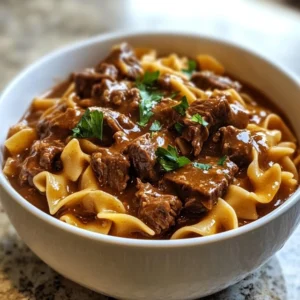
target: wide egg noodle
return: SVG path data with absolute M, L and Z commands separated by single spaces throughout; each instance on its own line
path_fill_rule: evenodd
M 155 233 L 152 229 L 145 224 L 139 219 L 133 216 L 124 213 L 124 214 L 118 213 L 120 214 L 112 213 L 98 213 L 97 218 L 101 219 L 110 220 L 113 224 L 111 229 L 110 232 L 111 235 L 122 237 L 130 237 L 132 234 L 137 233 L 144 233 L 148 235 L 153 236 Z
M 11 155 L 15 156 L 21 153 L 31 146 L 33 142 L 37 139 L 37 134 L 35 129 L 31 128 L 24 128 L 14 134 L 9 138 L 5 141 L 5 146 L 8 150 Z
M 282 135 L 282 141 L 288 141 L 295 142 L 297 141 L 296 138 L 292 132 L 287 126 L 280 116 L 279 118 L 279 116 L 277 114 L 271 113 L 273 114 L 269 114 L 264 121 L 262 127 L 266 128 L 267 129 L 276 129 L 281 131 Z
M 247 174 L 250 181 L 253 187 L 255 193 L 257 197 L 257 201 L 260 203 L 268 203 L 272 201 L 279 189 L 281 182 L 281 166 L 277 163 L 273 165 L 266 171 L 262 171 L 259 166 L 258 159 L 258 154 L 256 150 L 253 150 L 253 160 L 249 166 L 247 170 Z
M 109 221 L 101 220 L 95 220 L 84 223 L 81 221 L 75 216 L 69 213 L 68 213 L 59 218 L 62 222 L 63 221 L 68 224 L 76 227 L 94 232 L 103 234 L 107 235 L 109 233 L 111 226 L 112 223 Z
M 234 185 L 230 185 L 230 186 L 224 198 L 224 199 L 235 211 L 239 219 L 254 220 L 258 219 L 258 215 L 256 207 L 257 205 L 257 201 L 254 193 L 252 193 L 241 187 Z
M 63 163 L 64 169 L 64 174 L 66 178 L 72 181 L 77 181 L 80 176 L 87 165 L 90 161 L 90 156 L 81 151 L 80 145 L 77 139 L 72 139 L 65 148 L 61 155 L 61 159 Z
M 196 60 L 201 70 L 206 70 L 214 72 L 215 74 L 222 75 L 224 74 L 225 70 L 224 66 L 214 57 L 210 55 L 205 54 L 201 54 L 197 56 L 196 55 Z
M 40 110 L 44 111 L 51 107 L 55 106 L 60 100 L 60 98 L 37 98 L 39 97 L 33 99 L 32 106 L 35 110 L 39 111 Z
M 218 202 L 208 214 L 198 223 L 190 226 L 186 226 L 179 229 L 172 235 L 171 239 L 178 239 L 190 237 L 191 235 L 206 236 L 215 234 L 220 232 L 229 230 L 234 229 L 238 227 L 238 221 L 236 213 L 232 207 L 225 201 L 219 197 Z

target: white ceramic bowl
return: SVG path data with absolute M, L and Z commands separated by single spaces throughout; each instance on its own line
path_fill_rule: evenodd
M 42 212 L 21 197 L 10 185 L 1 171 L 0 178 L 2 203 L 12 223 L 21 237 L 33 252 L 60 274 L 82 285 L 99 292 L 123 299 L 193 299 L 213 293 L 237 282 L 261 265 L 283 246 L 300 221 L 300 194 L 299 190 L 284 204 L 268 215 L 248 225 L 238 229 L 208 237 L 181 240 L 151 241 L 120 238 L 89 232 L 66 224 Z M 155 48 L 162 52 L 176 52 L 192 56 L 201 53 L 208 53 L 218 58 L 229 72 L 250 83 L 268 95 L 288 116 L 299 139 L 300 135 L 299 102 L 300 98 L 300 89 L 295 77 L 282 68 L 274 65 L 267 58 L 263 58 L 243 48 L 224 42 L 195 34 L 146 32 L 130 34 L 109 34 L 90 39 L 55 52 L 38 61 L 20 74 L 3 93 L 0 102 L 0 118 L 1 122 L 0 143 L 2 147 L 9 127 L 20 119 L 34 97 L 40 94 L 55 84 L 55 80 L 65 78 L 70 72 L 94 65 L 110 51 L 111 46 L 122 41 L 127 41 L 136 46 L 147 46 Z M 1 150 L 1 166 L 4 160 Z

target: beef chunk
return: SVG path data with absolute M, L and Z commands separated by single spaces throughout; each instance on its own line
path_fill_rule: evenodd
M 123 76 L 133 79 L 135 79 L 140 76 L 143 72 L 138 60 L 135 55 L 132 47 L 130 46 L 126 43 L 122 43 L 122 44 L 115 46 L 112 51 L 109 55 L 103 62 L 115 65 Z
M 107 108 L 95 107 L 91 107 L 89 108 L 91 111 L 96 110 L 103 112 L 104 126 L 104 130 L 105 132 L 105 127 L 109 127 L 113 133 L 118 132 L 116 131 L 121 131 L 125 132 L 129 130 L 133 130 L 136 126 L 130 119 L 130 118 L 121 113 L 118 112 Z
M 74 73 L 73 75 L 75 86 L 75 91 L 77 95 L 81 98 L 89 98 L 92 96 L 95 85 L 100 84 L 103 79 L 107 79 L 113 81 L 115 81 L 117 77 L 118 73 L 118 72 L 115 66 L 110 64 L 102 63 L 97 67 L 96 71 L 93 69 L 87 69 L 82 72 L 78 73 Z
M 231 80 L 229 77 L 220 76 L 213 73 L 214 72 L 206 71 L 200 71 L 202 72 L 197 72 L 192 75 L 191 80 L 198 88 L 205 90 L 211 89 L 215 89 L 224 90 L 232 88 L 238 91 L 241 89 L 241 85 L 239 82 Z
M 252 160 L 252 151 L 253 147 L 260 153 L 265 153 L 268 149 L 268 145 L 266 141 L 266 137 L 264 133 L 260 132 L 251 132 L 246 129 L 241 130 L 236 128 L 232 126 L 226 126 L 228 127 L 223 127 L 215 134 L 214 139 L 217 144 L 221 139 L 222 154 L 226 155 L 240 167 L 247 166 Z
M 53 169 L 57 171 L 60 169 L 60 164 L 58 163 L 57 162 L 64 148 L 64 144 L 61 141 L 57 140 L 37 140 L 32 146 L 32 151 L 38 153 L 39 157 L 39 165 L 45 170 L 51 170 Z
M 100 63 L 95 69 L 96 72 L 102 74 L 106 78 L 112 81 L 118 80 L 117 79 L 118 75 L 118 71 L 116 67 L 112 64 L 108 64 L 104 62 L 102 63 Z
M 123 155 L 119 153 L 111 153 L 109 149 L 104 149 L 99 152 L 93 153 L 91 159 L 91 165 L 101 185 L 106 186 L 118 191 L 122 191 L 126 188 L 129 177 L 129 170 L 130 164 L 127 158 Z
M 213 157 L 201 157 L 196 162 L 210 165 L 211 169 L 204 170 L 194 166 L 194 163 L 189 164 L 177 170 L 165 174 L 163 180 L 167 184 L 176 190 L 181 199 L 184 201 L 184 209 L 189 211 L 192 213 L 201 213 L 206 210 L 211 210 L 214 204 L 217 202 L 218 198 L 223 196 L 226 192 L 229 185 L 232 181 L 238 169 L 235 163 L 234 163 L 227 158 L 223 164 L 219 166 L 218 162 L 219 158 Z
M 238 129 L 232 126 L 228 126 L 226 127 L 222 127 L 216 135 L 215 140 L 219 134 L 221 136 L 222 154 L 226 155 L 240 167 L 247 165 L 251 162 L 252 156 L 252 152 L 253 142 L 250 131 L 245 129 L 243 130 Z
M 234 125 L 233 126 L 241 129 L 246 128 L 249 122 L 249 113 L 243 106 L 238 103 L 231 103 L 230 106 L 230 111 L 228 119 L 226 123 L 226 124 L 230 125 Z
M 138 88 L 130 88 L 123 82 L 115 82 L 108 79 L 103 79 L 101 83 L 94 85 L 92 92 L 92 97 L 100 101 L 99 104 L 103 106 L 113 105 L 114 106 L 119 106 L 126 103 L 127 111 L 130 107 L 137 108 L 140 100 L 140 94 Z
M 177 216 L 178 216 L 182 206 L 181 202 L 177 196 L 166 194 L 163 193 L 149 183 L 144 184 L 139 179 L 137 184 L 138 192 L 135 194 L 139 201 L 139 205 L 138 216 L 141 220 L 155 231 L 156 235 L 159 235 L 167 231 L 170 227 L 175 225 L 175 221 Z
M 227 122 L 230 111 L 230 107 L 227 99 L 225 95 L 220 95 L 222 96 L 213 97 L 206 100 L 197 100 L 193 102 L 190 106 L 187 111 L 187 115 L 192 116 L 198 113 L 208 122 L 208 127 L 218 126 Z
M 248 114 L 240 105 L 236 104 L 229 104 L 227 99 L 225 95 L 219 95 L 221 96 L 214 97 L 207 100 L 197 100 L 193 102 L 190 106 L 187 111 L 187 116 L 183 120 L 185 127 L 183 131 L 182 136 L 186 141 L 191 142 L 194 150 L 194 155 L 197 156 L 200 154 L 203 144 L 208 138 L 211 132 L 215 132 L 219 127 L 226 125 L 234 125 L 243 128 L 247 126 L 249 118 L 248 119 Z M 191 120 L 191 116 L 196 115 L 194 114 L 199 114 L 208 124 L 205 126 Z
M 157 181 L 159 176 L 159 168 L 156 163 L 156 157 L 155 152 L 158 147 L 162 147 L 167 148 L 167 145 L 173 145 L 174 143 L 171 137 L 169 132 L 165 131 L 161 131 L 156 133 L 152 136 L 148 133 L 141 136 L 132 141 L 126 148 L 125 153 L 128 153 L 131 162 L 137 174 L 142 180 Z
M 82 111 L 71 108 L 66 108 L 64 105 L 60 108 L 47 115 L 38 122 L 37 127 L 39 135 L 42 139 L 49 135 L 57 137 L 61 139 L 65 138 L 71 134 L 71 130 L 76 126 L 80 119 L 82 115 Z
M 156 163 L 156 157 L 155 153 L 157 146 L 155 146 L 151 138 L 149 132 L 136 139 L 127 147 L 126 152 L 127 152 L 135 170 L 138 175 L 141 179 L 146 180 L 154 181 L 158 179 L 158 174 L 155 167 Z
M 61 141 L 57 140 L 49 140 L 43 139 L 45 140 L 39 140 L 34 143 L 31 148 L 30 154 L 24 161 L 21 167 L 19 178 L 20 184 L 23 185 L 27 183 L 33 186 L 33 180 L 32 182 L 33 177 L 42 171 L 46 170 L 49 171 L 59 171 L 63 168 L 60 160 L 60 156 L 63 150 L 64 145 Z
M 172 127 L 173 125 L 181 119 L 181 115 L 175 110 L 172 107 L 178 104 L 178 102 L 169 98 L 164 98 L 161 102 L 156 105 L 152 110 L 154 114 L 156 119 L 158 120 L 168 128 Z
M 193 102 L 187 111 L 187 117 L 183 119 L 185 127 L 182 134 L 183 138 L 192 144 L 194 151 L 194 155 L 197 156 L 200 154 L 203 144 L 209 136 L 209 132 L 211 128 L 220 126 L 226 123 L 228 116 L 230 113 L 230 107 L 227 100 L 225 96 L 220 96 L 220 97 L 208 99 L 209 100 L 197 100 Z M 201 115 L 204 120 L 208 123 L 206 127 L 200 124 L 191 120 L 191 116 L 196 114 Z
M 43 171 L 39 164 L 39 160 L 37 154 L 35 154 L 27 157 L 24 161 L 21 166 L 21 169 L 19 175 L 19 181 L 20 185 L 23 185 L 28 184 L 32 186 L 34 186 L 33 181 L 33 177 L 42 171 Z
M 75 73 L 74 75 L 75 91 L 77 95 L 81 98 L 90 98 L 92 94 L 92 92 L 93 86 L 97 83 L 101 82 L 102 78 L 103 80 L 103 75 L 96 73 L 95 73 L 93 69 L 89 69 L 79 73 Z

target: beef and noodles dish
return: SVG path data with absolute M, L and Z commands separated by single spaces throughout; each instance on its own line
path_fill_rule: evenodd
M 4 172 L 14 188 L 32 204 L 64 222 L 88 230 L 113 236 L 149 239 L 176 239 L 211 235 L 239 227 L 258 219 L 282 204 L 298 187 L 298 165 L 300 160 L 297 141 L 287 122 L 262 93 L 226 74 L 223 66 L 215 58 L 205 54 L 192 58 L 172 54 L 159 57 L 154 49 L 134 48 L 124 43 L 114 47 L 109 55 L 96 66 L 70 75 L 69 79 L 33 100 L 31 107 L 19 123 L 11 127 L 5 145 L 5 157 Z

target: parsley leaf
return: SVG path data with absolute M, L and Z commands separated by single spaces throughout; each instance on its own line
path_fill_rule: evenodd
M 178 104 L 178 105 L 171 107 L 175 110 L 181 115 L 184 116 L 186 111 L 186 110 L 189 106 L 186 96 L 183 96 L 181 99 L 181 103 Z
M 187 69 L 183 69 L 182 72 L 186 74 L 189 78 L 196 69 L 197 65 L 197 64 L 195 60 L 189 60 L 188 63 L 188 67 Z
M 225 154 L 224 156 L 219 159 L 217 163 L 218 165 L 223 166 L 224 163 L 227 157 Z
M 146 126 L 149 120 L 153 114 L 152 109 L 161 99 L 163 94 L 159 91 L 157 89 L 154 85 L 156 82 L 159 76 L 160 71 L 151 72 L 146 71 L 142 80 L 140 78 L 136 81 L 136 85 L 138 88 L 140 93 L 141 99 L 141 101 L 139 105 L 139 120 L 138 124 L 143 127 Z
M 142 84 L 147 85 L 152 85 L 158 80 L 160 73 L 161 72 L 157 70 L 157 71 L 152 72 L 146 71 L 143 78 L 142 83 Z
M 165 171 L 171 171 L 177 169 L 186 165 L 190 163 L 190 161 L 187 157 L 183 156 L 178 156 L 178 153 L 176 148 L 170 145 L 168 145 L 167 149 L 160 147 L 158 147 L 155 153 L 161 166 L 162 166 Z
M 213 167 L 209 164 L 206 164 L 195 162 L 193 164 L 194 167 L 204 170 L 208 170 L 212 168 Z
M 184 126 L 184 125 L 178 122 L 176 122 L 174 126 L 176 131 L 180 134 L 182 133 Z
M 176 91 L 172 93 L 169 97 L 172 99 L 173 99 L 178 95 L 181 93 L 178 91 Z
M 191 119 L 193 122 L 196 122 L 204 126 L 207 126 L 208 124 L 209 123 L 205 121 L 201 115 L 197 113 L 198 114 L 194 114 Z
M 101 140 L 102 140 L 103 128 L 103 112 L 95 110 L 91 111 L 87 109 L 78 123 L 75 128 L 72 129 L 73 134 L 71 135 L 75 138 L 97 138 Z
M 151 124 L 150 131 L 156 132 L 154 131 L 160 131 L 162 127 L 162 126 L 158 120 L 156 120 Z

